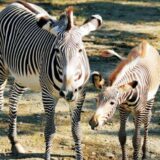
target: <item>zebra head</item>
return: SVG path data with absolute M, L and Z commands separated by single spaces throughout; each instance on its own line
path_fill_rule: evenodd
M 44 21 L 44 17 L 42 18 L 43 22 L 42 28 L 48 31 L 55 36 L 55 42 L 53 50 L 55 51 L 55 60 L 56 58 L 58 63 L 59 61 L 58 69 L 61 74 L 63 74 L 60 78 L 62 82 L 60 88 L 60 90 L 59 95 L 70 101 L 75 100 L 78 95 L 78 90 L 81 90 L 88 80 L 90 75 L 90 69 L 88 60 L 84 45 L 82 39 L 84 36 L 95 30 L 100 26 L 102 22 L 102 18 L 98 15 L 94 15 L 81 26 L 79 27 L 74 25 L 73 16 L 73 12 L 72 8 L 69 8 L 66 13 L 66 15 L 62 15 L 59 21 L 55 22 L 48 20 L 45 24 Z M 38 23 L 40 24 L 41 19 Z
M 101 126 L 110 119 L 111 119 L 115 112 L 117 107 L 118 106 L 122 104 L 133 94 L 130 93 L 134 93 L 135 89 L 134 89 L 137 85 L 138 84 L 137 81 L 135 81 L 119 86 L 113 85 L 104 87 L 104 80 L 101 75 L 97 72 L 92 75 L 94 86 L 95 84 L 96 88 L 102 88 L 102 92 L 98 95 L 96 100 L 97 106 L 96 112 L 94 114 L 89 122 L 90 125 L 93 130 L 96 127 Z

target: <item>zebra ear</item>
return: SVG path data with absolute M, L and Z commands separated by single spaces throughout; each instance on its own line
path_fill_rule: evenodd
M 48 30 L 49 30 L 49 21 L 49 17 L 41 15 L 42 14 L 38 14 L 37 16 L 36 14 L 37 25 L 41 28 L 48 26 L 48 28 L 45 29 Z
M 101 27 L 102 21 L 102 17 L 99 15 L 92 15 L 91 18 L 86 21 L 85 22 L 80 28 L 80 33 L 81 31 L 82 36 L 88 35 L 90 32 L 96 30 L 100 25 Z
M 131 82 L 130 82 L 126 84 L 119 87 L 119 91 L 120 90 L 123 92 L 128 92 L 133 89 L 136 88 L 137 84 L 138 86 L 138 81 L 133 81 Z
M 53 18 L 50 16 L 44 16 L 38 15 L 36 16 L 37 20 L 37 25 L 41 28 L 48 31 L 49 32 L 55 35 L 57 35 L 57 33 L 62 31 L 66 29 L 68 21 L 66 17 L 66 15 L 62 14 L 64 15 L 61 15 L 59 20 L 58 21 L 54 18 Z
M 73 11 L 73 7 L 71 6 L 66 9 L 66 13 L 68 20 L 68 22 L 66 30 L 68 30 L 68 31 L 74 26 L 74 22 Z
M 102 89 L 105 84 L 105 81 L 100 73 L 96 71 L 94 71 L 93 73 L 92 71 L 91 78 L 92 78 L 92 82 L 97 89 Z

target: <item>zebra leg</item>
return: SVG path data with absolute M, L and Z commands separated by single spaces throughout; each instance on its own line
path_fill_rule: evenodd
M 0 55 L 0 112 L 3 108 L 3 95 L 5 86 L 7 81 L 8 75 L 8 70 L 6 68 L 1 56 L 1 52 Z
M 3 109 L 4 104 L 3 99 L 4 101 L 3 92 L 4 94 L 4 89 L 6 85 L 7 80 L 6 79 L 2 79 L 0 76 L 0 111 L 4 110 Z
M 10 142 L 12 146 L 11 149 L 13 154 L 24 153 L 25 153 L 24 149 L 23 148 L 17 140 L 17 128 L 16 124 L 17 120 L 17 106 L 18 100 L 23 93 L 25 89 L 24 87 L 20 86 L 16 83 L 15 82 L 11 89 L 10 93 L 9 104 L 9 131 L 8 135 Z
M 144 139 L 142 148 L 143 156 L 142 154 L 142 159 L 147 159 L 148 145 L 148 127 L 151 119 L 152 113 L 150 109 L 149 112 L 146 116 L 144 120 Z
M 126 148 L 125 143 L 126 145 L 126 124 L 128 117 L 130 113 L 125 111 L 124 110 L 120 108 L 120 127 L 118 135 L 119 137 L 119 141 L 121 146 L 122 154 L 122 160 L 126 160 L 127 159 Z
M 51 149 L 52 143 L 52 139 L 54 134 L 56 130 L 54 122 L 55 108 L 56 105 L 58 100 L 57 99 L 53 99 L 53 98 L 48 92 L 42 91 L 42 96 L 45 113 L 46 119 L 45 134 L 44 132 L 45 136 L 46 149 L 45 154 L 45 160 L 50 160 L 51 157 L 50 156 Z
M 135 131 L 132 141 L 134 150 L 133 154 L 133 158 L 134 160 L 138 160 L 139 155 L 139 151 L 141 143 L 141 135 L 140 131 L 141 125 L 141 115 L 137 115 L 134 120 L 135 126 Z
M 83 91 L 79 92 L 79 94 L 78 98 L 76 102 L 76 107 L 72 112 L 71 110 L 72 123 L 72 127 L 71 127 L 73 138 L 75 143 L 76 159 L 77 160 L 81 160 L 83 159 L 83 155 L 81 145 L 81 127 L 80 123 L 81 117 L 81 112 L 83 104 L 85 97 L 85 90 L 81 90 Z

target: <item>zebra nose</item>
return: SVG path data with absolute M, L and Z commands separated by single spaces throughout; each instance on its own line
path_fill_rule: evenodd
M 60 96 L 64 98 L 65 96 L 65 92 L 61 90 L 59 93 Z
M 69 101 L 73 99 L 73 93 L 74 92 L 71 91 L 67 92 L 65 99 L 66 97 L 66 101 L 67 99 Z
M 73 98 L 73 92 L 71 91 L 65 91 L 61 90 L 59 93 L 60 96 L 64 98 L 68 101 L 71 101 Z
M 92 117 L 89 122 L 89 126 L 90 125 L 92 130 L 93 130 L 99 125 L 97 120 L 94 120 L 94 117 Z

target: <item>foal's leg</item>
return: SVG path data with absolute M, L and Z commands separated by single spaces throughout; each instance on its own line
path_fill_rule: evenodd
M 142 148 L 143 156 L 142 154 L 142 159 L 146 159 L 147 158 L 148 146 L 148 128 L 151 118 L 151 114 L 152 116 L 151 109 L 147 115 L 146 114 L 144 125 L 144 139 Z
M 141 116 L 140 114 L 136 116 L 134 120 L 135 126 L 135 131 L 132 141 L 134 150 L 133 155 L 133 160 L 138 160 L 139 156 L 139 151 L 141 143 L 141 136 L 140 129 L 141 131 L 141 126 L 142 114 Z
M 152 114 L 151 110 L 154 102 L 154 99 L 151 99 L 151 100 L 147 102 L 146 109 L 144 117 L 144 139 L 142 148 L 143 156 L 142 154 L 142 159 L 146 159 L 147 157 L 148 145 L 147 141 L 148 143 L 148 128 L 151 118 Z
M 127 112 L 120 107 L 120 127 L 118 135 L 119 137 L 119 141 L 121 145 L 122 153 L 122 160 L 126 160 L 127 159 L 126 146 L 125 147 L 126 141 L 126 124 L 128 117 L 130 113 L 128 112 Z

